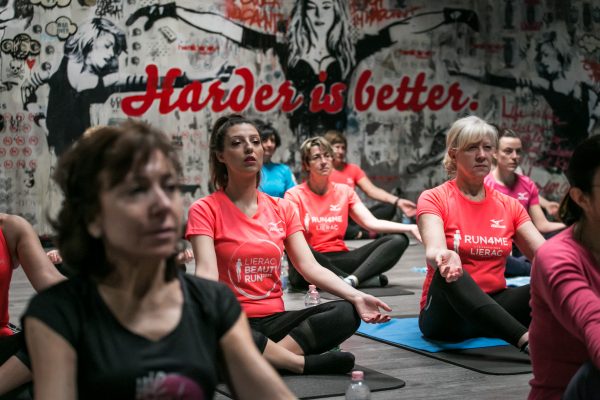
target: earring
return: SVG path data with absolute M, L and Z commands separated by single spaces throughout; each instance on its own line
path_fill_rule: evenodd
M 100 226 L 96 224 L 90 224 L 88 227 L 88 232 L 92 237 L 96 239 L 100 239 L 102 235 L 102 232 Z

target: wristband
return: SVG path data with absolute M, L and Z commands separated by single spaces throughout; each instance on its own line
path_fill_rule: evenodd
M 397 209 L 398 205 L 399 201 L 400 201 L 400 197 L 397 197 L 396 202 L 395 200 L 394 205 Z

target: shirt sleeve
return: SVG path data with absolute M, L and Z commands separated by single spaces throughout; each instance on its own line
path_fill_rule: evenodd
M 514 222 L 515 230 L 519 228 L 523 224 L 526 222 L 531 221 L 531 219 L 527 211 L 517 200 L 507 196 L 504 197 L 510 201 L 511 210 L 513 217 Z
M 565 329 L 584 343 L 587 348 L 591 360 L 596 367 L 600 369 L 600 298 L 598 294 L 591 286 L 583 270 L 584 265 L 591 265 L 582 261 L 577 249 L 560 246 L 560 248 L 545 246 L 535 255 L 534 267 L 541 276 L 541 283 L 539 289 L 548 303 L 550 309 L 555 317 Z
M 530 206 L 534 205 L 538 205 L 540 204 L 539 195 L 539 191 L 536 185 L 532 180 L 531 182 L 531 186 L 530 203 L 529 201 Z
M 443 212 L 441 206 L 443 204 L 438 191 L 432 189 L 424 191 L 419 197 L 417 204 L 417 213 L 416 215 L 417 219 L 424 214 L 432 214 L 437 216 L 443 219 Z
M 353 208 L 356 204 L 358 204 L 362 203 L 355 190 L 350 187 L 346 185 L 344 185 L 346 190 L 348 191 L 348 197 L 347 195 L 348 201 L 348 206 L 349 210 Z
M 359 182 L 362 178 L 366 177 L 366 173 L 359 166 L 355 164 L 352 164 L 352 177 L 354 181 L 355 186 L 358 185 L 358 180 Z
M 296 184 L 295 180 L 289 167 L 286 164 L 286 172 L 285 177 L 286 175 L 285 187 L 285 191 L 295 186 Z
M 215 212 L 209 203 L 209 202 L 204 199 L 200 199 L 192 204 L 188 212 L 188 219 L 185 237 L 188 241 L 192 235 L 205 235 L 214 239 L 216 222 L 215 217 Z
M 286 226 L 286 238 L 299 231 L 302 231 L 303 229 L 298 213 L 296 206 L 287 200 L 289 198 L 286 193 L 286 199 L 279 199 L 278 204 L 280 209 Z
M 76 294 L 73 287 L 75 282 L 66 281 L 41 292 L 34 296 L 22 318 L 22 324 L 27 318 L 31 317 L 41 321 L 57 334 L 63 338 L 76 349 L 82 327 L 81 324 L 83 313 L 80 307 L 82 301 L 81 294 Z
M 218 338 L 224 336 L 238 319 L 241 314 L 241 307 L 233 292 L 223 283 L 207 280 L 193 275 L 183 274 L 184 280 L 191 293 L 191 300 L 198 308 L 202 314 L 199 317 L 204 320 L 211 321 L 210 323 L 217 333 Z

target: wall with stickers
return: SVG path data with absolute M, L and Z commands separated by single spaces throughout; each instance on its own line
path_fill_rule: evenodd
M 208 193 L 208 137 L 210 124 L 222 113 L 241 112 L 270 123 L 281 133 L 283 143 L 274 158 L 298 168 L 297 148 L 304 138 L 331 129 L 343 130 L 349 139 L 349 160 L 362 166 L 377 185 L 391 189 L 399 186 L 408 199 L 446 179 L 440 165 L 443 154 L 445 129 L 459 116 L 472 113 L 521 133 L 526 150 L 522 169 L 540 184 L 542 193 L 555 200 L 567 189 L 562 172 L 575 145 L 589 135 L 600 132 L 600 5 L 592 1 L 526 0 L 481 1 L 339 0 L 194 0 L 169 2 L 153 0 L 0 0 L 0 211 L 24 215 L 42 234 L 51 232 L 45 216 L 57 210 L 61 198 L 50 177 L 57 158 L 91 125 L 117 123 L 129 117 L 141 118 L 162 128 L 179 148 L 185 171 L 183 188 L 187 203 Z

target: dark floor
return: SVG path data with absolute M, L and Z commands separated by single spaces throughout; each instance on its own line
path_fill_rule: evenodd
M 342 344 L 341 349 L 355 353 L 357 363 L 375 369 L 406 381 L 406 386 L 401 389 L 372 393 L 372 399 L 486 399 L 525 399 L 529 390 L 528 381 L 532 378 L 531 374 L 504 376 L 485 375 L 439 361 L 408 351 L 360 337 L 355 335 Z M 424 266 L 424 253 L 422 245 L 411 245 L 397 266 L 388 275 L 392 284 L 398 284 L 416 293 L 412 295 L 397 296 L 381 298 L 393 308 L 393 315 L 418 314 L 418 306 L 424 274 L 412 269 Z M 20 268 L 14 273 L 10 296 L 10 313 L 12 322 L 18 322 L 19 317 L 33 291 Z M 303 308 L 303 294 L 299 293 L 286 294 L 286 308 L 291 309 Z M 362 245 L 365 241 L 348 242 L 353 248 Z M 218 394 L 215 399 L 227 399 Z M 333 397 L 330 399 L 343 399 L 343 397 Z

